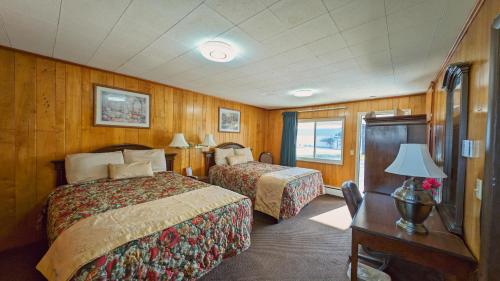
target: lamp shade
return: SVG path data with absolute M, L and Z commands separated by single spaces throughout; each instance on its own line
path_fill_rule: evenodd
M 211 147 L 216 146 L 215 140 L 214 139 L 213 134 L 206 134 L 202 144 L 204 146 Z
M 170 147 L 185 148 L 189 147 L 189 145 L 186 141 L 184 137 L 183 133 L 176 133 L 173 138 L 171 143 L 169 145 Z
M 438 178 L 445 178 L 447 177 L 441 169 L 436 166 L 431 157 L 425 144 L 401 144 L 399 152 L 396 158 L 393 162 L 385 171 L 390 173 L 402 175 L 415 177 Z

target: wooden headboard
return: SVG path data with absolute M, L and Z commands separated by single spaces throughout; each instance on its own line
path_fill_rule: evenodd
M 122 151 L 126 149 L 133 150 L 148 150 L 154 148 L 137 144 L 120 144 L 118 145 L 107 146 L 93 151 L 90 153 L 102 153 L 109 152 Z M 54 165 L 56 173 L 56 187 L 67 184 L 66 176 L 65 171 L 65 160 L 55 160 L 51 161 Z M 174 160 L 177 153 L 165 153 L 167 171 L 173 171 Z
M 210 167 L 214 166 L 215 162 L 214 151 L 212 150 L 213 151 L 208 151 L 204 152 L 205 164 L 205 175 L 207 175 L 208 177 Z M 242 148 L 246 148 L 242 145 L 237 143 L 230 142 L 226 142 L 228 143 L 222 143 L 215 147 L 216 148 L 224 149 L 233 148 L 239 149 Z

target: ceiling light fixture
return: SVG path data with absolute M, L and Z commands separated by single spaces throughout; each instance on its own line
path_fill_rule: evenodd
M 314 93 L 315 92 L 311 89 L 300 89 L 292 92 L 292 96 L 293 95 L 297 97 L 308 97 L 313 95 Z
M 228 62 L 234 59 L 235 55 L 235 51 L 233 47 L 227 43 L 219 41 L 208 41 L 201 44 L 198 48 L 201 53 L 206 59 L 217 62 Z

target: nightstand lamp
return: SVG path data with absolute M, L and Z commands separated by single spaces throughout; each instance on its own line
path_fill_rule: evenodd
M 192 169 L 190 165 L 190 149 L 189 151 L 190 146 L 187 142 L 183 134 L 184 133 L 176 133 L 173 138 L 170 144 L 169 143 L 169 147 L 180 148 L 178 149 L 183 149 L 187 148 L 188 150 L 189 155 L 188 156 L 189 165 L 186 169 L 186 175 L 190 176 L 191 174 L 192 176 Z
M 201 146 L 203 151 L 208 151 L 210 147 L 213 147 L 217 145 L 214 139 L 213 134 L 206 134 L 204 139 L 201 145 L 200 143 L 200 147 Z

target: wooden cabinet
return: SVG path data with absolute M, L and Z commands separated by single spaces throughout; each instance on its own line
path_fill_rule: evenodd
M 410 116 L 406 115 L 390 117 L 366 118 L 365 149 L 365 162 L 364 191 L 369 192 L 376 192 L 386 194 L 392 193 L 396 188 L 400 186 L 406 177 L 388 173 L 384 171 L 393 161 L 396 157 L 399 151 L 400 144 L 405 143 L 427 143 L 427 129 L 426 114 L 423 115 L 414 115 Z

